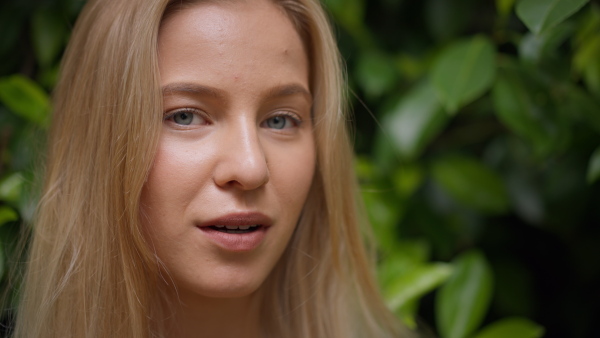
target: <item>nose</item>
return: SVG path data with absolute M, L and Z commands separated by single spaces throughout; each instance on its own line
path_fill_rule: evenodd
M 266 184 L 269 180 L 269 170 L 264 150 L 259 137 L 257 128 L 246 126 L 242 126 L 223 133 L 219 147 L 220 159 L 215 168 L 214 175 L 214 182 L 221 187 L 235 187 L 244 190 L 254 190 Z

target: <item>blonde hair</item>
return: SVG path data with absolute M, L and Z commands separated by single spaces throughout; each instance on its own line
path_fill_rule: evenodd
M 81 13 L 62 64 L 61 76 L 56 89 L 53 122 L 50 134 L 45 184 L 36 219 L 14 337 L 163 337 L 168 335 L 161 319 L 168 315 L 168 303 L 159 293 L 162 281 L 156 257 L 143 238 L 139 212 L 141 192 L 153 161 L 162 122 L 162 99 L 158 77 L 157 44 L 158 31 L 165 12 L 182 5 L 180 0 L 126 0 L 91 0 Z M 404 331 L 381 300 L 373 278 L 372 257 L 365 248 L 355 176 L 351 168 L 353 160 L 346 123 L 341 63 L 326 15 L 317 0 L 271 0 L 282 8 L 296 27 L 306 44 L 311 66 L 311 90 L 314 96 L 314 134 L 317 151 L 317 171 L 299 224 L 283 256 L 265 283 L 263 306 L 264 335 L 276 337 L 399 337 Z

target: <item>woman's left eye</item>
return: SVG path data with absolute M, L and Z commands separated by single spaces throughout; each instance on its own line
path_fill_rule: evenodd
M 278 115 L 269 118 L 264 122 L 265 126 L 269 128 L 281 130 L 298 126 L 300 124 L 300 120 L 294 117 L 285 115 Z

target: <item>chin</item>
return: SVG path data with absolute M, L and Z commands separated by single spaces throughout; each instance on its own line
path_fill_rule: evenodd
M 253 281 L 249 280 L 238 279 L 223 281 L 219 280 L 213 281 L 208 285 L 181 285 L 177 287 L 179 295 L 184 299 L 183 297 L 193 297 L 217 299 L 227 299 L 244 298 L 249 297 L 257 292 L 261 287 L 264 281 L 260 280 Z

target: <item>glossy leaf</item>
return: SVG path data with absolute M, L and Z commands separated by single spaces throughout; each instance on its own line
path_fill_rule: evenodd
M 587 180 L 590 184 L 595 182 L 596 181 L 600 178 L 600 147 L 598 147 L 594 152 L 591 157 L 589 163 L 587 173 Z
M 558 48 L 570 37 L 571 37 L 575 29 L 573 25 L 562 24 L 551 30 L 540 34 L 527 33 L 521 40 L 519 46 L 519 54 L 521 59 L 533 62 L 538 63 L 542 60 L 554 57 Z
M 440 131 L 450 118 L 442 110 L 442 108 L 436 97 L 435 92 L 428 82 L 422 82 L 404 96 L 402 100 L 393 108 L 391 114 L 384 121 L 384 127 L 394 142 L 394 146 L 398 151 L 401 157 L 409 159 L 414 158 L 419 155 L 424 148 Z
M 488 263 L 483 255 L 478 251 L 469 251 L 460 255 L 453 263 L 453 272 L 449 280 L 441 287 L 436 298 L 436 321 L 441 338 L 466 338 L 479 326 L 487 311 L 492 297 L 493 281 L 492 273 Z
M 5 177 L 0 180 L 0 200 L 7 201 L 7 202 L 16 203 L 19 201 L 21 194 L 24 181 L 23 177 L 21 173 L 17 172 Z
M 433 290 L 443 283 L 450 276 L 452 269 L 449 264 L 441 263 L 432 263 L 419 266 L 409 271 L 392 282 L 386 291 L 386 297 L 388 305 L 392 310 L 396 311 L 405 306 L 410 302 L 419 298 Z
M 477 36 L 466 41 L 462 41 L 452 45 L 443 52 L 436 61 L 432 68 L 431 76 L 433 85 L 440 100 L 444 106 L 450 113 L 454 113 L 463 106 L 469 103 L 477 98 L 490 88 L 494 80 L 496 71 L 495 52 L 495 46 L 485 37 Z
M 588 2 L 588 0 L 522 0 L 517 3 L 516 10 L 518 16 L 533 33 L 539 34 L 555 26 L 576 12 Z
M 18 220 L 19 217 L 15 210 L 7 206 L 0 206 L 0 226 L 8 222 L 14 221 Z
M 17 75 L 12 76 L 0 79 L 0 101 L 6 105 L 12 112 L 34 123 L 39 126 L 46 126 L 47 124 L 50 105 L 48 96 L 39 85 L 24 76 Z
M 31 28 L 33 48 L 39 63 L 44 67 L 48 67 L 53 64 L 62 49 L 67 33 L 64 23 L 60 20 L 60 16 L 50 11 L 44 10 L 39 10 L 33 15 Z
M 548 132 L 544 128 L 544 124 L 542 120 L 544 112 L 533 100 L 524 83 L 515 75 L 510 72 L 499 76 L 493 88 L 492 95 L 496 114 L 503 123 L 515 133 L 533 142 L 538 150 L 543 153 L 547 151 L 551 145 L 552 139 Z
M 516 318 L 507 318 L 491 324 L 483 329 L 481 332 L 474 336 L 474 338 L 539 338 L 544 336 L 544 328 L 533 322 L 527 319 L 515 317 Z
M 507 190 L 503 181 L 496 173 L 479 161 L 473 158 L 455 155 L 438 159 L 432 166 L 432 175 L 436 182 L 450 195 L 460 202 L 466 205 L 487 213 L 501 213 L 508 209 L 509 203 L 509 199 Z

